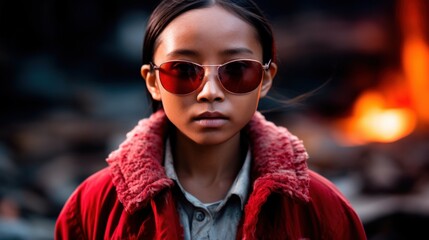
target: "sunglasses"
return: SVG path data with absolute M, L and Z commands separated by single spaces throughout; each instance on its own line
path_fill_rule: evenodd
M 218 79 L 225 90 L 234 94 L 241 94 L 250 92 L 258 87 L 262 80 L 264 72 L 268 70 L 270 66 L 271 60 L 266 64 L 264 65 L 258 61 L 249 59 L 238 59 L 219 65 L 201 65 L 193 62 L 177 60 L 165 62 L 158 66 L 151 62 L 150 65 L 153 70 L 158 70 L 161 84 L 168 92 L 175 94 L 188 94 L 193 92 L 199 88 L 202 85 L 205 74 L 205 67 L 217 67 Z

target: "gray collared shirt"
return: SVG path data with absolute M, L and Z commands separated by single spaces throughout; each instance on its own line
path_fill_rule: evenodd
M 218 239 L 220 240 L 235 239 L 238 224 L 241 218 L 244 206 L 247 200 L 249 194 L 250 174 L 250 168 L 251 158 L 250 149 L 248 149 L 244 163 L 235 180 L 224 199 L 220 201 L 212 203 L 203 203 L 191 194 L 186 191 L 181 185 L 174 168 L 173 159 L 171 151 L 170 141 L 167 139 L 166 147 L 165 162 L 164 166 L 168 177 L 175 181 L 179 189 L 178 204 L 178 209 L 180 220 L 184 230 L 184 236 L 186 240 L 195 239 Z

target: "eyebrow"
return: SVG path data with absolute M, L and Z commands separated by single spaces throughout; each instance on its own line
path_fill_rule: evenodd
M 234 48 L 228 49 L 221 51 L 221 55 L 227 56 L 236 55 L 244 53 L 248 54 L 252 54 L 254 53 L 251 49 L 247 48 L 243 48 L 239 47 L 241 48 Z M 178 49 L 168 53 L 167 56 L 185 56 L 196 57 L 199 55 L 198 51 L 193 50 L 189 49 Z
M 178 49 L 168 53 L 167 56 L 198 56 L 198 55 L 197 51 L 192 50 L 188 49 Z
M 227 49 L 223 51 L 222 52 L 223 55 L 234 55 L 244 53 L 252 54 L 254 53 L 251 49 L 247 48 L 230 48 L 232 49 Z

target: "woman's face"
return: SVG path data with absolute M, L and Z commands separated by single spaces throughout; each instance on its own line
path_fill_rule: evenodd
M 165 112 L 170 121 L 174 124 L 181 134 L 198 144 L 220 144 L 239 134 L 240 130 L 248 123 L 258 106 L 259 98 L 266 95 L 271 85 L 271 81 L 276 71 L 274 63 L 269 70 L 265 71 L 262 83 L 253 91 L 243 94 L 233 94 L 225 91 L 218 79 L 216 67 L 206 67 L 203 83 L 196 91 L 186 95 L 178 95 L 166 91 L 160 83 L 158 71 L 150 71 L 148 65 L 142 66 L 142 75 L 146 80 L 149 91 L 154 99 L 161 101 Z M 158 66 L 166 61 L 177 60 L 185 60 L 204 65 L 222 64 L 235 59 L 253 59 L 262 62 L 262 48 L 255 29 L 250 25 L 235 15 L 218 6 L 212 6 L 207 8 L 191 10 L 179 16 L 170 23 L 159 36 L 154 53 L 153 62 Z

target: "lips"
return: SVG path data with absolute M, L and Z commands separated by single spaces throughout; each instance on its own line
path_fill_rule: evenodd
M 195 120 L 210 119 L 227 119 L 227 117 L 219 112 L 205 112 L 195 117 Z
M 224 115 L 218 112 L 205 112 L 195 117 L 194 120 L 196 123 L 202 127 L 209 128 L 218 128 L 226 124 L 228 118 Z

